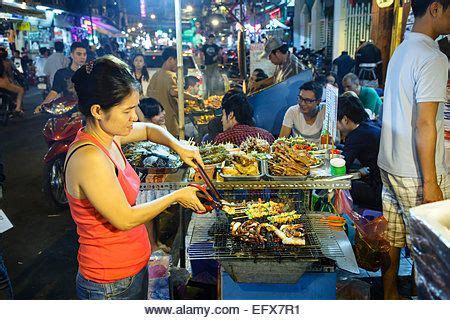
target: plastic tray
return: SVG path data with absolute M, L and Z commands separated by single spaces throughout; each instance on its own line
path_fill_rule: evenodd
M 266 165 L 265 161 L 261 160 L 258 160 L 258 166 L 260 174 L 261 175 L 253 176 L 249 176 L 241 175 L 235 176 L 227 175 L 223 175 L 221 171 L 220 170 L 219 174 L 224 180 L 225 181 L 258 181 L 262 180 L 267 173 Z

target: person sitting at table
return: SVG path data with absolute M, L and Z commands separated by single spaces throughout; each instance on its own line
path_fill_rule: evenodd
M 354 203 L 362 207 L 382 211 L 382 205 L 381 193 L 382 189 L 382 183 L 378 166 L 377 161 L 380 143 L 381 129 L 370 121 L 368 116 L 360 100 L 353 96 L 342 96 L 338 98 L 337 128 L 346 138 L 342 154 L 345 158 L 348 171 L 356 159 L 360 162 L 363 168 L 360 172 L 363 175 L 361 179 L 352 181 L 351 193 Z
M 222 123 L 224 132 L 217 135 L 213 143 L 232 143 L 238 146 L 249 137 L 254 137 L 262 139 L 272 144 L 275 140 L 272 134 L 261 128 L 254 127 L 253 116 L 253 109 L 247 100 L 247 96 L 243 93 L 235 93 L 222 100 Z
M 285 115 L 279 137 L 300 136 L 311 142 L 320 143 L 320 139 L 326 110 L 320 106 L 323 93 L 323 87 L 319 82 L 311 81 L 303 84 L 299 89 L 298 104 L 290 107 L 287 111 Z
M 370 87 L 362 86 L 361 87 L 359 79 L 354 73 L 350 73 L 345 75 L 342 81 L 345 92 L 352 91 L 357 94 L 365 109 L 369 110 L 368 113 L 371 119 L 378 117 L 380 113 L 382 105 L 382 101 L 375 89 Z
M 222 110 L 219 109 L 220 113 L 219 115 L 219 112 L 215 112 L 215 116 L 212 120 L 211 119 L 207 125 L 207 134 L 202 138 L 202 142 L 206 143 L 213 142 L 217 136 L 218 135 L 224 131 L 222 121 Z M 242 90 L 239 88 L 233 88 L 226 92 L 224 96 L 222 97 L 222 101 L 224 101 L 228 99 L 233 95 L 237 93 L 242 93 Z
M 156 99 L 152 98 L 145 98 L 140 101 L 139 106 L 137 110 L 139 121 L 152 123 L 166 129 L 165 124 L 165 112 L 162 106 Z
M 256 83 L 260 81 L 268 78 L 268 75 L 262 69 L 258 68 L 256 68 L 253 72 L 250 78 L 249 77 L 247 92 L 251 93 L 256 91 Z

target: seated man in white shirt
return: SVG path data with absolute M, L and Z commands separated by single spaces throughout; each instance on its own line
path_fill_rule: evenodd
M 320 106 L 321 100 L 322 100 L 323 88 L 321 84 L 315 81 L 311 81 L 303 84 L 299 89 L 298 104 L 290 107 L 287 111 L 285 115 L 279 137 L 300 136 L 311 142 L 320 143 L 320 139 L 326 110 Z

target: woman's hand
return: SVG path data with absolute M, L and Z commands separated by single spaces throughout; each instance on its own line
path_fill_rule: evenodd
M 174 147 L 174 151 L 178 153 L 180 157 L 185 163 L 194 168 L 195 168 L 199 165 L 204 168 L 204 165 L 198 148 L 194 146 L 192 146 L 178 142 L 176 146 Z
M 205 212 L 206 210 L 205 208 L 198 198 L 196 194 L 198 191 L 198 189 L 194 187 L 186 187 L 179 190 L 175 191 L 176 197 L 176 201 L 183 206 L 183 207 L 188 208 L 196 212 Z

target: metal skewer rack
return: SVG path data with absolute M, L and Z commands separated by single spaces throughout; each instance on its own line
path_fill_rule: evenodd
M 349 179 L 343 180 L 321 179 L 308 179 L 303 181 L 255 181 L 241 182 L 237 181 L 219 182 L 215 182 L 214 184 L 218 190 L 237 190 L 235 189 L 247 190 L 282 189 L 290 189 L 294 190 L 299 189 L 303 190 L 324 189 L 351 189 L 351 184 Z M 188 186 L 189 182 L 168 182 L 145 184 L 147 183 L 141 184 L 141 191 L 150 190 L 169 190 L 173 191 Z

